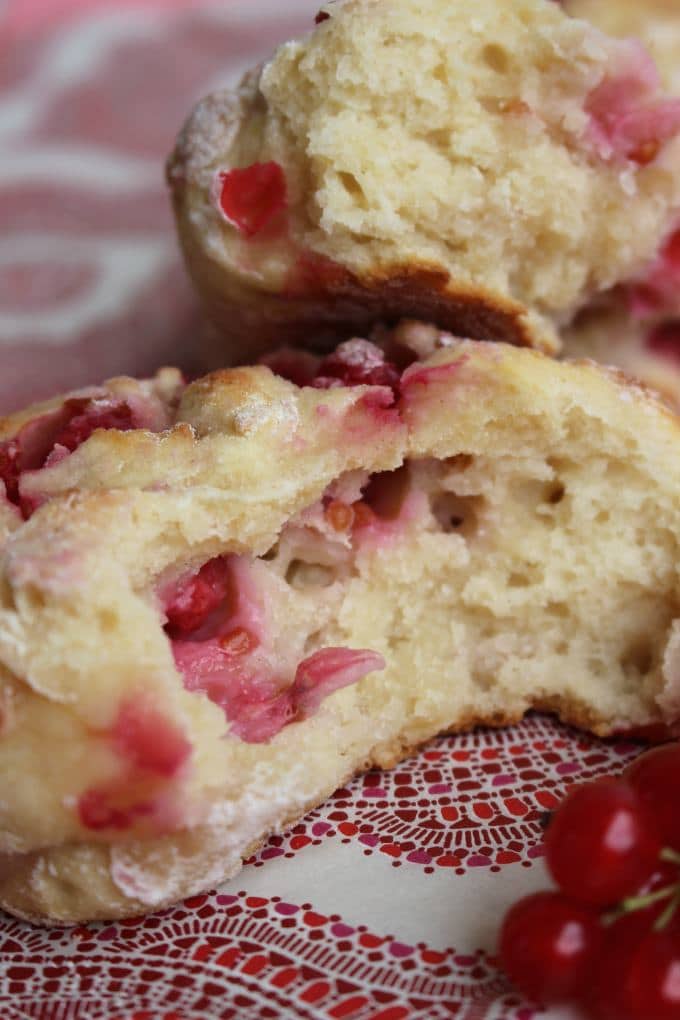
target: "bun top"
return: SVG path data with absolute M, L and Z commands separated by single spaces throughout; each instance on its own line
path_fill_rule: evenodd
M 302 251 L 333 261 L 363 281 L 380 278 L 396 266 L 428 266 L 445 272 L 454 286 L 484 288 L 488 293 L 538 312 L 545 324 L 566 321 L 596 293 L 638 273 L 655 254 L 680 201 L 680 180 L 670 141 L 680 129 L 680 104 L 663 96 L 656 68 L 639 42 L 613 39 L 543 0 L 354 0 L 326 7 L 326 16 L 308 37 L 283 45 L 262 69 L 246 78 L 239 93 L 217 93 L 203 102 L 185 127 L 169 169 L 186 250 L 201 246 L 209 255 L 213 280 L 222 269 L 268 292 L 290 291 L 292 266 Z M 225 195 L 224 184 L 243 186 L 235 171 L 266 166 L 286 208 L 278 232 L 233 214 L 241 195 Z

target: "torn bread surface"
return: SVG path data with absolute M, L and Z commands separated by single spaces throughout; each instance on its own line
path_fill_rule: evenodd
M 668 222 L 667 237 L 659 254 L 624 286 L 618 288 L 582 312 L 563 334 L 563 353 L 568 357 L 586 357 L 617 366 L 657 390 L 676 407 L 680 407 L 680 221 L 671 217 Z M 623 39 L 638 38 L 653 56 L 666 88 L 671 95 L 680 96 L 680 6 L 673 0 L 650 0 L 646 4 L 633 0 L 564 0 L 563 6 L 570 14 L 587 20 L 609 34 Z M 680 159 L 680 150 L 676 141 L 674 160 Z
M 472 7 L 464 0 L 354 0 L 334 6 L 308 37 L 282 45 L 267 64 L 249 73 L 236 90 L 213 93 L 200 103 L 181 132 L 167 168 L 185 261 L 215 326 L 213 358 L 247 360 L 282 342 L 321 347 L 403 316 L 425 319 L 461 335 L 556 350 L 557 330 L 598 293 L 638 274 L 654 259 L 680 206 L 679 157 L 673 142 L 680 127 L 680 102 L 664 94 L 654 62 L 638 41 L 613 39 L 546 0 L 481 0 Z
M 592 364 L 557 363 L 535 352 L 499 344 L 462 341 L 413 323 L 382 349 L 359 340 L 319 363 L 277 365 L 285 374 L 309 373 L 301 387 L 263 365 L 219 372 L 184 387 L 175 376 L 165 422 L 144 428 L 87 428 L 99 411 L 85 406 L 68 434 L 86 437 L 54 458 L 43 426 L 43 465 L 19 471 L 0 563 L 0 903 L 14 914 L 43 924 L 139 915 L 233 876 L 251 849 L 320 802 L 353 774 L 372 765 L 389 767 L 437 733 L 518 721 L 529 708 L 545 709 L 600 735 L 658 723 L 677 728 L 680 705 L 679 578 L 680 488 L 678 419 L 646 393 Z M 32 418 L 31 410 L 4 423 L 4 449 Z

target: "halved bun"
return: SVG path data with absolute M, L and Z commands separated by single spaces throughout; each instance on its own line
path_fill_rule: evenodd
M 591 364 L 565 364 L 519 348 L 440 337 L 441 349 L 397 373 L 374 346 L 359 340 L 312 368 L 311 385 L 299 387 L 263 366 L 223 371 L 189 385 L 163 431 L 71 428 L 84 440 L 67 452 L 18 477 L 16 526 L 5 540 L 0 559 L 0 902 L 9 912 L 44 924 L 111 918 L 154 910 L 233 875 L 251 848 L 321 801 L 352 774 L 371 765 L 389 766 L 438 732 L 513 722 L 534 706 L 601 734 L 659 722 L 677 728 L 680 711 L 680 434 L 677 418 L 643 392 Z M 341 385 L 368 375 L 389 385 Z M 25 429 L 30 411 L 15 421 Z

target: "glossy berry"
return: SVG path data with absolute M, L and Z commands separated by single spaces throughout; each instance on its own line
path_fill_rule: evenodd
M 286 208 L 286 184 L 283 168 L 277 163 L 272 161 L 265 163 L 255 163 L 250 166 L 220 173 L 219 207 L 226 220 L 246 238 L 252 238 L 266 228 L 277 215 Z
M 671 862 L 659 861 L 651 875 L 626 903 L 626 908 L 637 918 L 649 928 L 653 926 L 655 922 L 666 910 L 671 900 L 670 890 L 676 890 L 680 881 L 680 871 L 677 864 Z M 665 895 L 644 906 L 644 901 L 655 894 L 659 894 L 664 890 L 668 895 Z
M 651 931 L 637 944 L 629 962 L 624 981 L 631 1013 L 635 1020 L 680 1020 L 680 934 L 672 925 L 670 929 L 659 932 Z
M 592 962 L 598 950 L 601 938 L 601 927 L 598 916 L 592 909 L 572 901 L 560 893 L 545 891 L 530 895 L 516 903 L 506 915 L 500 937 L 499 952 L 501 963 L 508 976 L 523 993 L 536 1002 L 548 1003 L 561 1001 L 576 997 L 585 985 Z
M 582 994 L 582 999 L 587 1015 L 594 1020 L 635 1020 L 629 1008 L 628 996 L 624 981 L 624 976 L 637 946 L 650 929 L 650 919 L 645 912 L 634 912 L 622 917 L 614 923 L 604 928 L 600 950 Z
M 680 851 L 680 743 L 676 742 L 659 747 L 641 755 L 627 768 L 625 779 L 635 790 L 639 798 L 653 818 L 664 845 Z
M 605 930 L 604 941 L 583 996 L 586 1013 L 594 1020 L 680 1020 L 680 932 L 675 920 L 662 932 L 653 931 L 647 911 L 634 912 L 621 918 Z
M 564 893 L 582 902 L 603 905 L 613 904 L 634 893 L 653 872 L 661 848 L 653 824 L 633 789 L 623 781 L 607 778 L 578 787 L 570 793 L 555 814 L 547 832 L 545 841 L 547 864 L 554 878 Z

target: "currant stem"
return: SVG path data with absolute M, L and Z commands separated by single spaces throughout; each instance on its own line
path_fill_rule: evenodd
M 661 850 L 660 855 L 661 860 L 680 865 L 680 852 L 674 850 L 668 847 L 666 847 Z
M 676 892 L 666 908 L 653 925 L 653 930 L 659 932 L 665 930 L 672 919 L 680 903 L 680 892 Z
M 641 909 L 644 909 L 666 898 L 680 896 L 680 892 L 676 884 L 663 888 L 647 895 L 627 898 L 621 902 L 618 908 L 603 916 L 602 920 L 605 926 L 608 926 L 623 916 Z
M 678 886 L 674 884 L 643 896 L 629 898 L 622 901 L 621 908 L 625 913 L 639 909 L 643 909 L 670 896 L 678 896 Z

